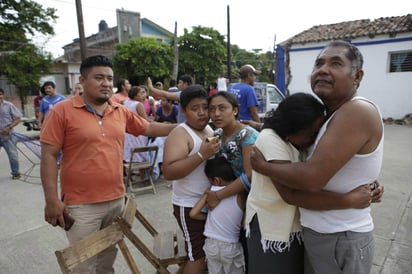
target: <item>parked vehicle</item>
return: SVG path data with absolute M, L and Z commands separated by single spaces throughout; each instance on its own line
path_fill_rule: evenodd
M 254 86 L 258 102 L 258 115 L 262 121 L 265 116 L 266 112 L 277 108 L 279 104 L 285 97 L 282 92 L 278 89 L 276 85 L 264 82 L 255 82 Z M 237 83 L 231 83 L 230 86 L 231 86 Z
M 261 82 L 256 82 L 254 85 L 255 90 L 259 105 L 258 106 L 258 113 L 260 118 L 263 119 L 265 115 L 266 112 L 277 108 L 279 104 L 285 97 L 281 91 L 275 86 L 277 85 Z

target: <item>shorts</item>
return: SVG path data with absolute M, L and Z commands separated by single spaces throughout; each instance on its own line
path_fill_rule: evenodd
M 181 206 L 173 205 L 174 212 L 173 213 L 183 233 L 185 240 L 185 246 L 187 254 L 189 261 L 195 261 L 201 259 L 205 257 L 203 247 L 205 240 L 205 236 L 203 235 L 205 224 L 205 220 L 201 221 L 190 218 L 189 214 L 191 209 L 191 208 Z
M 245 260 L 243 252 L 243 248 L 240 242 L 234 243 L 224 242 L 216 239 L 208 238 L 205 241 L 204 249 L 205 251 L 208 269 L 209 273 L 216 273 L 239 274 L 244 274 L 246 269 L 245 264 Z

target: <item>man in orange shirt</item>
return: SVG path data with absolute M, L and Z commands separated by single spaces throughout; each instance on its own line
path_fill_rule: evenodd
M 113 75 L 112 64 L 106 56 L 92 56 L 83 61 L 80 68 L 80 82 L 84 88 L 83 96 L 75 96 L 56 105 L 47 115 L 42 128 L 40 139 L 42 144 L 41 178 L 46 200 L 45 213 L 45 220 L 53 226 L 59 225 L 65 227 L 63 213 L 69 213 L 75 220 L 73 227 L 67 231 L 67 236 L 71 244 L 111 224 L 114 217 L 120 215 L 123 209 L 125 190 L 123 180 L 122 157 L 125 132 L 135 135 L 158 136 L 166 136 L 176 125 L 154 122 L 150 123 L 118 104 L 111 104 L 110 98 L 113 85 Z M 114 273 L 113 265 L 117 252 L 117 248 L 109 248 L 96 258 L 86 262 L 78 267 L 75 272 L 98 273 Z M 62 151 L 60 179 L 61 185 L 61 199 L 59 199 L 57 179 L 58 173 L 57 161 L 60 150 Z
M 128 93 L 130 90 L 132 86 L 128 80 L 126 79 L 119 79 L 116 84 L 117 90 L 115 94 L 111 97 L 111 100 L 117 103 L 122 104 L 123 104 L 124 101 L 129 99 L 128 97 Z

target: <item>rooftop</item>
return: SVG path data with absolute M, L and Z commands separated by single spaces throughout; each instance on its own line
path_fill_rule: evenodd
M 394 37 L 400 33 L 412 32 L 412 14 L 408 14 L 404 16 L 390 17 L 382 17 L 374 20 L 366 19 L 323 25 L 313 26 L 313 27 L 298 34 L 285 41 L 284 43 L 298 44 L 344 39 L 352 39 L 360 37 L 367 37 L 372 38 L 378 35 L 389 35 L 389 37 Z

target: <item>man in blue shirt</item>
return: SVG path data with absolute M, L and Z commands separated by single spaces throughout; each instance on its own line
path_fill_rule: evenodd
M 258 122 L 260 122 L 257 109 L 258 103 L 255 90 L 253 86 L 256 79 L 256 75 L 260 74 L 261 72 L 250 65 L 248 64 L 241 67 L 239 73 L 241 81 L 237 84 L 232 85 L 229 89 L 229 92 L 235 95 L 239 104 L 239 120 L 252 120 Z
M 44 97 L 43 98 L 40 104 L 39 110 L 38 123 L 39 127 L 41 127 L 43 121 L 48 112 L 53 106 L 59 102 L 64 100 L 66 97 L 62 95 L 57 93 L 55 87 L 55 83 L 51 81 L 47 81 L 43 84 L 42 88 L 45 92 L 48 95 Z

